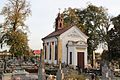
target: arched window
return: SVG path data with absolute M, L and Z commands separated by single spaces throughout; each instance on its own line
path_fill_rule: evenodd
M 60 29 L 62 27 L 62 23 L 60 23 Z

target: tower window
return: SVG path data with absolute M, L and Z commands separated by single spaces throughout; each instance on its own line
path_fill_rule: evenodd
M 60 22 L 60 27 L 61 29 L 62 25 Z
M 49 45 L 49 42 L 47 42 L 47 45 Z
M 52 45 L 54 45 L 54 42 L 52 42 Z

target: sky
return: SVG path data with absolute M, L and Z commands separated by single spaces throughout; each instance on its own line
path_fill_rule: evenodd
M 28 32 L 29 40 L 29 44 L 30 48 L 35 50 L 43 48 L 42 47 L 42 41 L 41 39 L 53 31 L 54 31 L 54 27 L 53 27 L 55 20 L 56 17 L 59 11 L 59 7 L 61 9 L 60 11 L 61 13 L 64 9 L 69 7 L 74 8 L 86 8 L 89 3 L 92 3 L 94 5 L 99 6 L 97 7 L 102 6 L 108 9 L 108 12 L 110 16 L 118 16 L 116 15 L 120 14 L 120 0 L 26 0 L 29 1 L 31 5 L 32 15 L 27 18 L 26 25 L 28 25 L 30 32 L 29 34 Z M 2 8 L 5 4 L 7 0 L 0 0 L 0 12 Z M 0 22 L 1 24 L 4 20 L 2 15 L 0 15 Z

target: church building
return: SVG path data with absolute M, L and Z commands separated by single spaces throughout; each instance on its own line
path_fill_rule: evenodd
M 79 67 L 84 69 L 87 64 L 87 40 L 88 38 L 78 27 L 74 26 L 65 27 L 63 24 L 63 20 L 64 21 L 60 13 L 58 13 L 58 15 L 56 19 L 55 20 L 55 30 L 51 33 L 50 34 L 43 38 L 42 37 L 43 43 L 44 59 L 45 63 L 54 64 L 59 64 L 59 62 L 64 63 L 67 65 L 69 65 L 73 66 L 73 68 Z

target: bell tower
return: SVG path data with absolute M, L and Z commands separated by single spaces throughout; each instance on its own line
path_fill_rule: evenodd
M 63 19 L 61 14 L 59 12 L 58 15 L 56 19 L 55 20 L 55 31 L 57 31 L 63 28 L 64 28 L 63 23 Z

